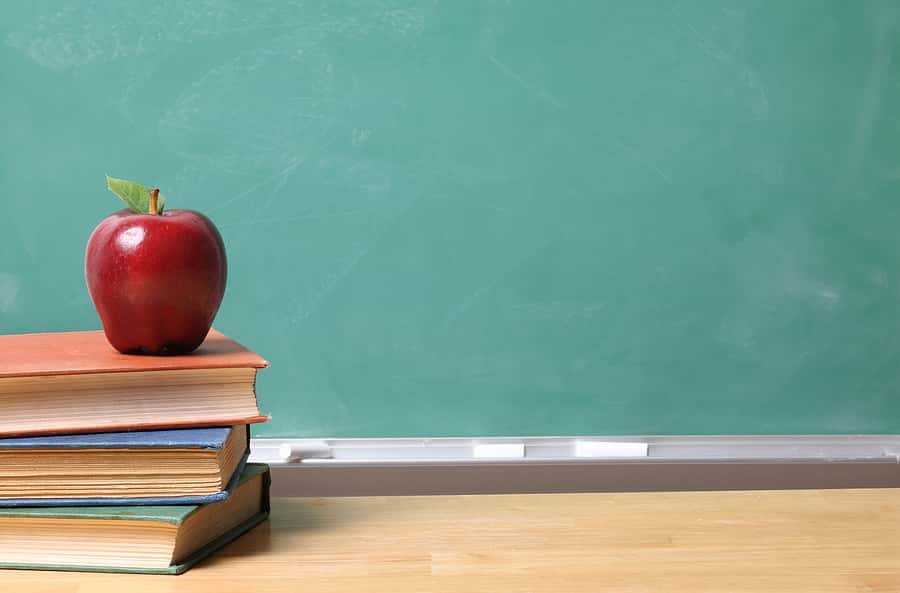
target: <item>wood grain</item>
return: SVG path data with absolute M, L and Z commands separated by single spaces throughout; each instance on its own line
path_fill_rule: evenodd
M 796 592 L 900 591 L 900 492 L 893 489 L 857 490 L 586 494 L 274 499 L 272 519 L 187 573 L 179 577 L 9 571 L 0 573 L 3 589 L 20 592 L 212 592 L 235 591 L 274 592 L 465 592 L 714 592 L 787 591 Z

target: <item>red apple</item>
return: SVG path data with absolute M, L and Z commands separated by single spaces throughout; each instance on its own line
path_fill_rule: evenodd
M 85 259 L 85 276 L 90 294 L 108 340 L 115 349 L 123 353 L 166 354 L 183 354 L 193 351 L 204 341 L 222 300 L 226 284 L 227 266 L 225 250 L 221 236 L 212 222 L 200 212 L 175 209 L 155 214 L 158 190 L 152 190 L 150 213 L 136 213 L 131 210 L 118 211 L 101 221 L 88 240 Z

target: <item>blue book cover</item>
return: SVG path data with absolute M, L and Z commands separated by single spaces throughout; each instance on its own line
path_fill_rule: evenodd
M 0 452 L 19 449 L 140 449 L 155 448 L 202 449 L 219 450 L 223 448 L 232 430 L 245 430 L 249 441 L 249 426 L 244 425 L 233 427 L 223 427 L 81 434 L 0 438 Z M 226 486 L 219 492 L 208 495 L 196 495 L 157 497 L 29 498 L 0 498 L 0 508 L 23 507 L 139 505 L 196 505 L 222 501 L 228 498 L 240 477 L 249 455 L 249 447 L 247 445 L 236 468 Z
M 0 438 L 0 451 L 7 449 L 19 449 L 88 448 L 197 448 L 217 450 L 223 448 L 232 428 L 227 427 L 185 429 L 98 433 Z

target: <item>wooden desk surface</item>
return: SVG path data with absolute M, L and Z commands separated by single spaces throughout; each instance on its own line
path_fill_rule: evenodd
M 759 492 L 579 494 L 305 499 L 275 499 L 272 519 L 181 577 L 0 571 L 2 589 L 19 593 L 108 591 L 117 593 L 182 591 L 201 592 L 368 592 L 444 591 L 525 592 L 614 592 L 675 591 L 687 593 L 785 591 L 796 592 L 900 591 L 900 490 L 763 491 Z

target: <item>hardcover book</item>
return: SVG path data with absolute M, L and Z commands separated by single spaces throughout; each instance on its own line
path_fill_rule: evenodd
M 76 433 L 205 426 L 225 426 L 265 421 L 267 417 L 260 414 L 255 393 L 256 371 L 269 365 L 265 360 L 217 331 L 211 330 L 204 344 L 192 354 L 166 357 L 120 354 L 112 348 L 101 331 L 51 333 L 0 336 L 0 436 Z
M 232 427 L 186 429 L 6 438 L 0 439 L 0 507 L 23 506 L 202 504 L 226 499 L 238 478 L 249 452 L 249 428 L 245 424 Z
M 264 520 L 269 514 L 269 473 L 267 465 L 247 464 L 231 497 L 224 501 L 203 505 L 171 506 L 118 506 L 86 507 L 82 506 L 0 509 L 0 568 L 179 574 Z

